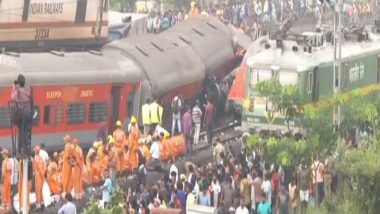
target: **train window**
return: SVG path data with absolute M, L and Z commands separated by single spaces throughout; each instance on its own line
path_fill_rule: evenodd
M 280 72 L 279 73 L 279 81 L 281 85 L 293 85 L 297 84 L 298 74 L 294 72 L 286 72 L 282 71 Z
M 10 128 L 10 123 L 9 112 L 9 108 L 7 107 L 3 107 L 1 108 L 0 109 L 0 128 L 3 129 Z
M 83 103 L 70 103 L 72 104 L 68 104 L 67 111 L 67 124 L 79 124 L 84 122 L 86 117 L 86 105 Z
M 307 92 L 310 93 L 312 92 L 313 84 L 313 74 L 311 71 L 308 75 L 307 84 Z
M 269 80 L 272 76 L 272 72 L 269 70 L 254 70 L 251 74 L 251 85 L 253 85 L 258 82 L 266 80 Z
M 94 123 L 99 122 L 106 120 L 107 116 L 107 103 L 105 102 L 97 102 L 95 103 L 91 103 L 90 106 L 89 117 L 89 121 Z
M 45 106 L 44 107 L 44 119 L 43 123 L 46 124 L 61 124 L 63 121 L 63 106 L 61 105 L 47 105 Z
M 32 117 L 33 117 L 33 121 L 32 122 L 33 126 L 38 126 L 40 122 L 40 107 L 35 105 L 34 105 Z

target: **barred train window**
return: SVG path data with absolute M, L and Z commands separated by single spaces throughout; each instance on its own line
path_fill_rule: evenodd
M 1 108 L 0 109 L 0 128 L 3 129 L 10 128 L 10 123 L 9 112 L 9 108 L 7 107 L 3 107 Z
M 38 126 L 40 122 L 40 107 L 36 105 L 34 105 L 32 116 L 33 120 L 32 124 L 34 125 L 32 126 Z
M 61 105 L 46 105 L 44 108 L 44 119 L 43 123 L 46 124 L 50 124 L 52 125 L 57 124 L 61 124 L 63 121 L 63 106 Z
M 71 103 L 73 104 L 68 104 L 67 111 L 67 124 L 79 124 L 84 122 L 86 117 L 86 105 L 83 103 Z
M 95 102 L 97 103 L 92 103 L 90 104 L 89 121 L 93 123 L 104 121 L 107 117 L 107 103 L 105 102 Z
M 269 80 L 272 76 L 272 72 L 269 70 L 255 70 L 251 73 L 251 77 L 250 84 L 252 85 L 257 84 L 255 83 L 259 82 L 266 80 Z

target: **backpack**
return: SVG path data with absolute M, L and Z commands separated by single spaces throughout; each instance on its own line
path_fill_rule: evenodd
M 178 99 L 173 99 L 172 106 L 172 110 L 174 114 L 175 114 L 179 113 L 180 109 L 180 108 L 179 104 L 180 100 L 177 96 Z

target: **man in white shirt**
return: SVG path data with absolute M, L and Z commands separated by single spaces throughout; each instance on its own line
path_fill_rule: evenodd
M 157 169 L 158 166 L 159 168 L 159 164 L 160 150 L 158 141 L 158 139 L 159 141 L 158 136 L 153 142 L 150 148 L 150 152 L 152 159 L 151 164 L 153 168 L 153 169 Z
M 249 214 L 249 210 L 245 207 L 245 203 L 244 198 L 241 198 L 240 201 L 240 205 L 236 210 L 235 214 Z
M 170 166 L 171 164 L 169 172 L 169 177 L 171 176 L 172 172 L 175 172 L 176 174 L 176 182 L 178 181 L 178 177 L 179 173 L 178 174 L 178 169 L 175 164 L 174 161 L 175 160 L 170 159 L 169 162 Z
M 46 147 L 44 143 L 43 142 L 40 146 L 40 150 L 39 154 L 42 159 L 44 160 L 45 164 L 47 164 L 49 159 L 49 156 L 45 149 L 45 147 Z
M 76 208 L 75 204 L 72 203 L 73 199 L 70 193 L 66 193 L 65 197 L 66 203 L 59 209 L 58 214 L 76 214 Z

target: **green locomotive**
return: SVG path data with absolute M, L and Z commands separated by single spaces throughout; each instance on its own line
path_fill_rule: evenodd
M 256 131 L 265 130 L 287 130 L 288 126 L 284 115 L 280 113 L 264 98 L 258 97 L 254 90 L 255 86 L 258 82 L 276 77 L 281 84 L 295 84 L 298 86 L 300 98 L 303 105 L 317 104 L 332 97 L 334 90 L 334 77 L 333 73 L 334 59 L 334 46 L 332 42 L 332 35 L 325 32 L 313 33 L 299 35 L 282 35 L 282 39 L 273 39 L 261 38 L 252 45 L 256 49 L 252 55 L 246 58 L 246 74 L 245 95 L 243 104 L 242 119 L 242 127 L 244 130 L 255 128 Z M 346 93 L 355 89 L 358 89 L 365 94 L 380 90 L 380 26 L 374 26 L 343 33 L 345 39 L 342 41 L 341 52 L 341 77 L 340 92 Z M 301 130 L 301 121 L 295 121 L 289 122 L 289 128 L 293 131 L 297 132 Z

